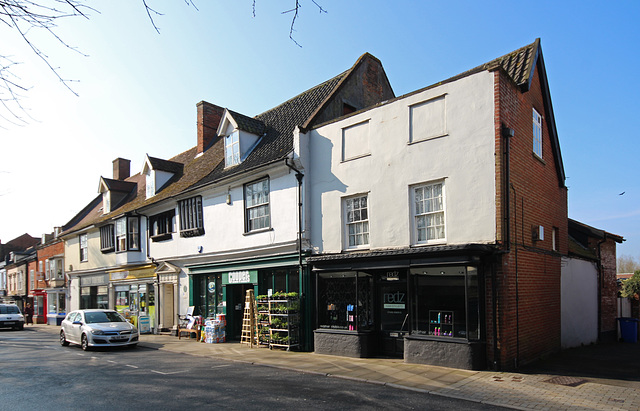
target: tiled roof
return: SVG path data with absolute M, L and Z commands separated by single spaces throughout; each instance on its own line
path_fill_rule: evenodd
M 507 54 L 484 65 L 487 68 L 499 64 L 518 86 L 528 89 L 530 80 L 533 75 L 533 70 L 540 47 L 540 39 L 536 39 L 533 43 Z
M 351 71 L 345 71 L 339 75 L 312 88 L 270 110 L 256 116 L 254 126 L 259 123 L 264 124 L 266 133 L 257 145 L 242 163 L 234 167 L 224 168 L 224 163 L 219 164 L 208 176 L 199 182 L 197 186 L 205 185 L 226 177 L 244 172 L 265 164 L 285 158 L 293 149 L 293 132 L 296 126 L 301 126 L 315 113 L 317 108 L 335 89 L 339 82 Z M 235 113 L 231 112 L 236 120 Z
M 265 124 L 261 121 L 230 110 L 227 110 L 236 123 L 239 129 L 258 136 L 262 136 L 265 130 Z
M 222 140 L 218 139 L 212 147 L 201 155 L 196 157 L 196 146 L 172 158 L 169 162 L 181 164 L 183 168 L 183 173 L 176 176 L 174 182 L 149 199 L 146 198 L 145 176 L 139 173 L 126 179 L 126 183 L 137 183 L 137 190 L 128 197 L 125 204 L 106 215 L 102 215 L 102 197 L 98 196 L 82 211 L 63 227 L 64 231 L 61 235 L 66 235 L 86 228 L 93 225 L 99 225 L 116 217 L 135 210 L 143 212 L 142 208 L 176 196 L 188 188 L 208 174 L 214 166 L 222 162 Z
M 103 177 L 102 180 L 105 184 L 109 190 L 114 191 L 121 192 L 125 192 L 127 193 L 134 189 L 136 184 L 130 181 L 122 180 L 118 180 L 106 178 Z
M 163 171 L 170 172 L 176 174 L 183 172 L 183 164 L 179 162 L 171 161 L 153 157 L 147 156 L 150 162 L 153 169 Z

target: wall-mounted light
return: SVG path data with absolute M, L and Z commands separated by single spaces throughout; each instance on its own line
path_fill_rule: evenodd
M 231 204 L 231 198 L 230 189 L 229 187 L 226 197 L 226 204 L 229 205 Z

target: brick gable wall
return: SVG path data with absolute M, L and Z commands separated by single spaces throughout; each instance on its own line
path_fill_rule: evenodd
M 487 355 L 490 362 L 496 361 L 498 368 L 509 369 L 528 363 L 543 355 L 560 350 L 561 311 L 560 301 L 561 255 L 566 254 L 568 250 L 567 192 L 563 181 L 559 181 L 551 143 L 539 73 L 536 67 L 530 90 L 522 93 L 501 69 L 494 72 L 495 80 L 494 94 L 495 102 L 497 236 L 505 251 L 495 264 L 497 340 L 497 358 L 494 358 L 494 348 L 492 279 L 487 280 Z M 532 107 L 543 116 L 543 160 L 533 154 Z M 514 129 L 514 135 L 509 142 L 509 182 L 506 181 L 506 138 L 502 136 L 502 126 Z M 533 241 L 532 226 L 544 226 L 544 241 Z M 557 252 L 552 250 L 552 233 L 554 227 L 558 229 Z

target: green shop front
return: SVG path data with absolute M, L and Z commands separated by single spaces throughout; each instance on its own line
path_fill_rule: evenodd
M 312 341 L 311 309 L 313 305 L 310 289 L 311 285 L 310 275 L 303 257 L 297 253 L 290 254 L 232 261 L 206 263 L 187 265 L 189 276 L 189 305 L 194 307 L 194 315 L 199 315 L 205 318 L 212 318 L 219 314 L 225 314 L 227 324 L 226 329 L 227 341 L 240 341 L 247 290 L 253 289 L 254 296 L 272 294 L 278 292 L 299 293 L 302 311 L 300 328 L 301 332 L 301 349 L 310 350 Z

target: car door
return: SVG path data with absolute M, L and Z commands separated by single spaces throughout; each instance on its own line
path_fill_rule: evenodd
M 68 341 L 76 343 L 80 343 L 81 328 L 81 324 L 74 324 L 74 322 L 81 321 L 83 320 L 80 312 L 77 312 L 70 314 L 68 323 L 66 324 L 68 328 L 65 331 Z

